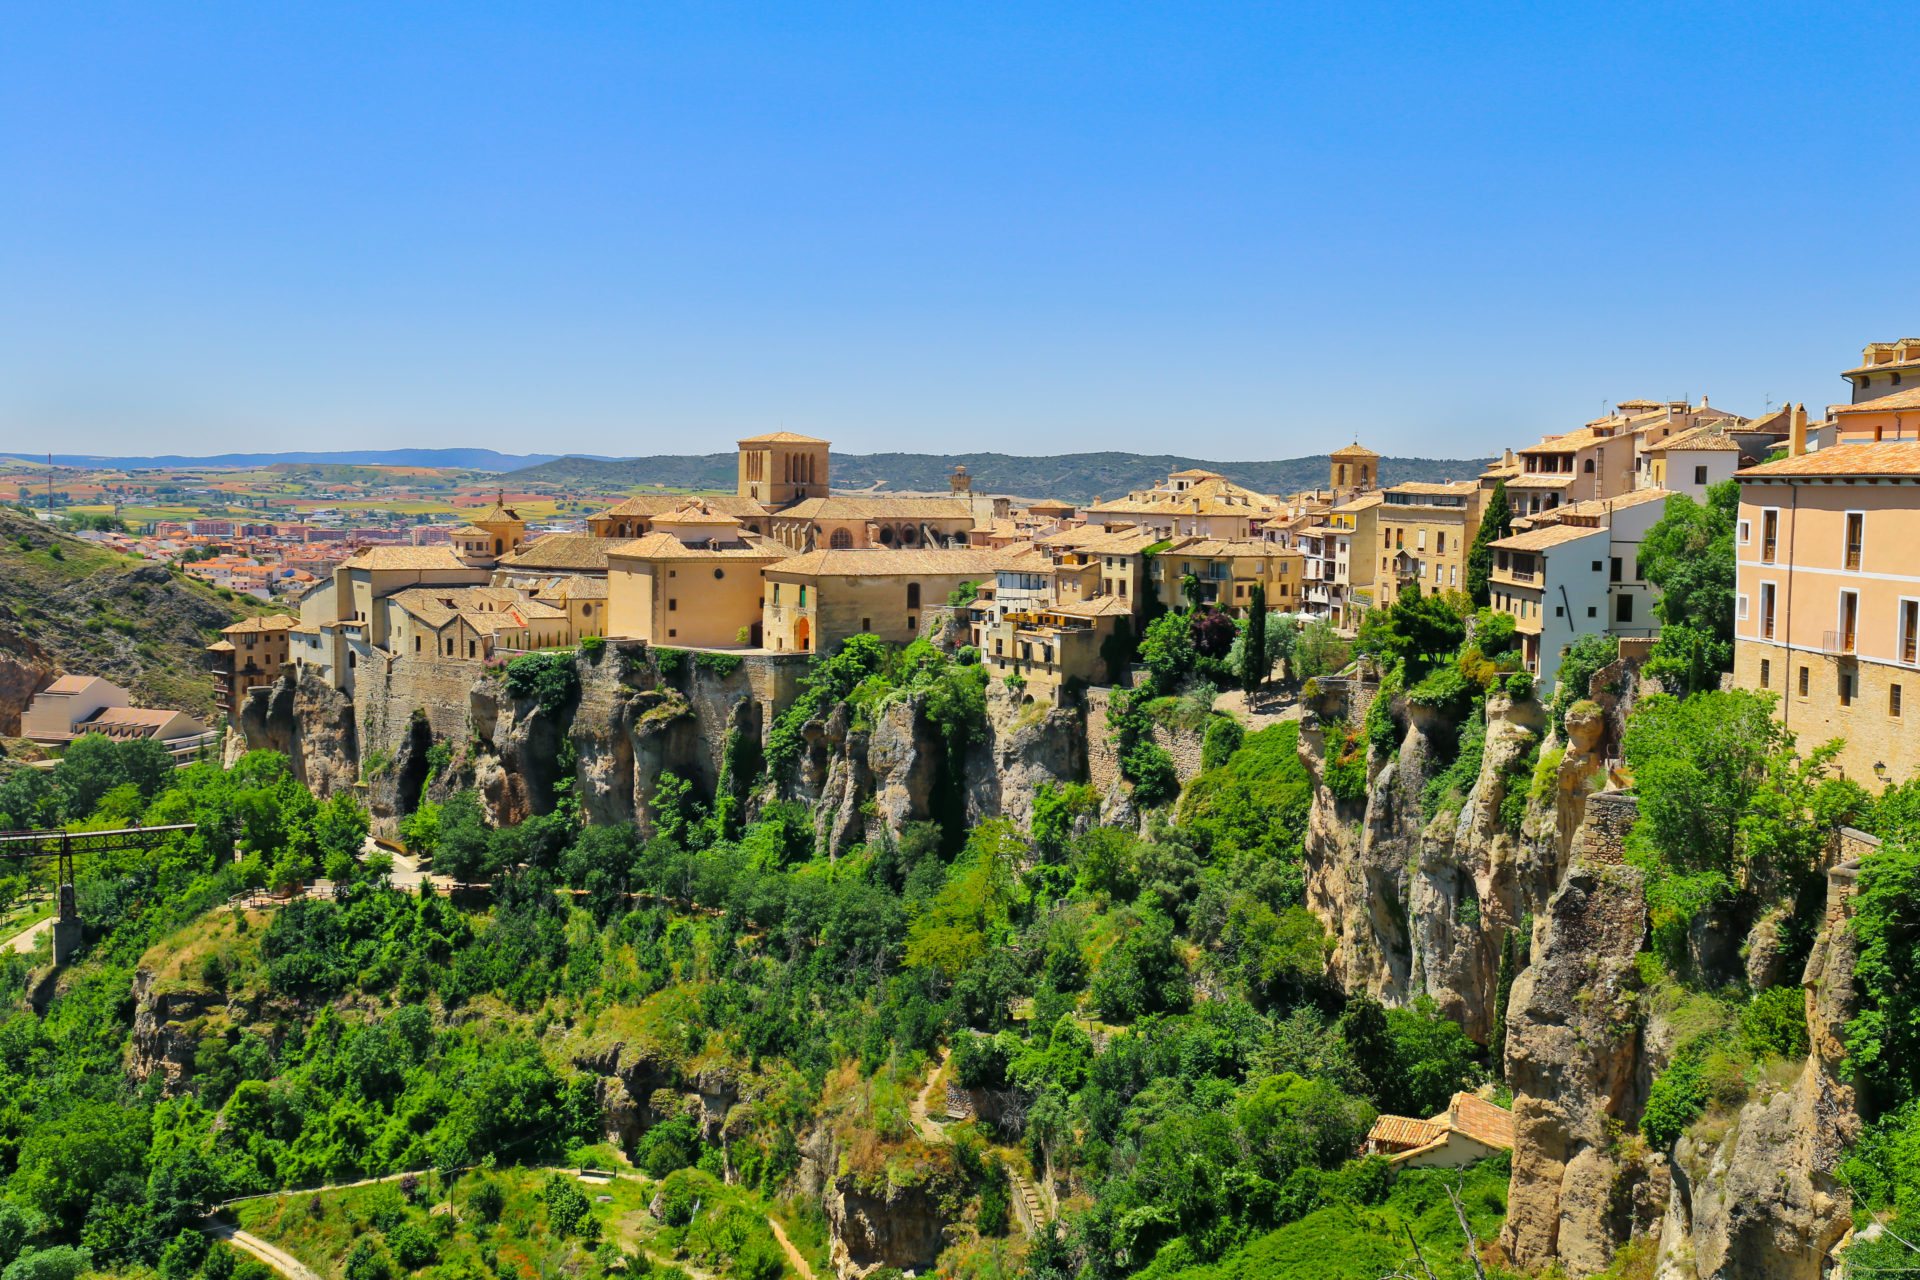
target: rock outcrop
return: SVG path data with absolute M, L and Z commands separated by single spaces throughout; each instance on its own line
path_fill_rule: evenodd
M 1847 925 L 1852 915 L 1852 868 L 1840 867 L 1829 873 L 1826 923 L 1803 972 L 1810 1052 L 1797 1078 L 1783 1085 L 1760 1084 L 1717 1142 L 1682 1135 L 1674 1147 L 1672 1188 L 1660 1240 L 1658 1275 L 1666 1280 L 1818 1280 L 1832 1268 L 1831 1253 L 1850 1227 L 1851 1200 L 1833 1174 L 1846 1147 L 1857 1137 L 1860 1123 L 1853 1088 L 1841 1075 L 1845 1026 L 1855 1010 L 1854 966 L 1857 946 Z
M 228 1003 L 225 995 L 204 986 L 159 984 L 151 970 L 137 969 L 132 983 L 135 1013 L 126 1066 L 129 1076 L 143 1084 L 158 1074 L 163 1097 L 181 1093 L 192 1080 L 197 1043 L 191 1024 Z
M 946 1241 L 945 1229 L 951 1221 L 940 1205 L 952 1179 L 934 1176 L 903 1184 L 883 1175 L 867 1179 L 845 1172 L 830 1182 L 823 1202 L 830 1232 L 830 1258 L 840 1280 L 854 1280 L 886 1267 L 923 1275 L 933 1267 Z
M 1539 920 L 1533 962 L 1514 982 L 1508 1011 L 1506 1069 L 1514 1094 L 1515 1143 L 1508 1213 L 1500 1243 L 1522 1267 L 1540 1267 L 1556 1257 L 1575 1280 L 1604 1270 L 1633 1227 L 1630 1171 L 1616 1153 L 1618 1132 L 1637 1123 L 1645 1097 L 1639 1064 L 1641 984 L 1634 960 L 1646 932 L 1646 915 L 1639 872 L 1613 863 L 1580 861 L 1568 875 Z
M 360 777 L 360 757 L 352 699 L 326 681 L 295 669 L 285 673 L 274 684 L 250 690 L 237 719 L 248 750 L 269 749 L 287 755 L 293 774 L 322 799 L 336 790 L 352 787 Z

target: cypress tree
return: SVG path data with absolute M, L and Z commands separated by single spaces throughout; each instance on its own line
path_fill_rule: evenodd
M 1496 483 L 1479 525 L 1467 561 L 1467 589 L 1475 607 L 1487 607 L 1490 602 L 1489 585 L 1493 562 L 1492 542 L 1509 535 L 1511 528 L 1511 513 L 1508 505 L 1504 479 Z
M 1505 1077 L 1504 1056 L 1506 1037 L 1506 1018 L 1512 984 L 1515 976 L 1517 945 L 1515 931 L 1510 928 L 1504 931 L 1500 953 L 1492 1033 L 1489 1039 L 1490 1060 L 1495 1073 L 1501 1078 Z
M 1240 675 L 1244 690 L 1250 694 L 1264 685 L 1268 674 L 1266 647 L 1266 612 L 1264 586 L 1257 582 L 1251 589 L 1248 620 L 1243 640 L 1242 661 Z

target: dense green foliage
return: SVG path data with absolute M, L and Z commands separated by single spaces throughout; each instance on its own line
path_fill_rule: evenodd
M 1662 518 L 1649 529 L 1640 547 L 1640 574 L 1663 593 L 1655 607 L 1664 627 L 1646 671 L 1680 694 L 1717 688 L 1720 673 L 1732 670 L 1735 572 L 1733 543 L 1739 498 L 1739 483 L 1729 479 L 1707 489 L 1705 505 L 1679 493 L 1667 499 Z
M 1466 591 L 1474 607 L 1485 609 L 1490 603 L 1489 586 L 1494 560 L 1491 543 L 1509 535 L 1511 531 L 1511 514 L 1504 480 L 1498 480 L 1495 484 L 1481 517 L 1466 563 Z

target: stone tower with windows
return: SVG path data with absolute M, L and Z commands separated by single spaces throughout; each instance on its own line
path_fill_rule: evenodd
M 1336 494 L 1367 492 L 1379 487 L 1378 468 L 1379 454 L 1356 443 L 1330 454 L 1330 487 Z
M 738 495 L 776 511 L 806 499 L 828 497 L 830 442 L 789 432 L 775 432 L 738 441 Z

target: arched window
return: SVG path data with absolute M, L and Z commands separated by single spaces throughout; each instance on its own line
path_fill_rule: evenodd
M 836 528 L 830 535 L 830 548 L 835 549 L 850 549 L 852 545 L 851 532 L 844 528 Z
M 884 545 L 891 545 L 894 537 L 893 530 L 890 526 L 884 526 L 879 529 L 878 535 L 880 542 Z
M 902 526 L 901 535 L 901 540 L 903 544 L 913 544 L 917 539 L 917 531 L 915 526 L 910 525 Z
M 1595 471 L 1595 459 L 1589 458 L 1584 461 L 1584 472 L 1587 474 L 1593 474 Z

